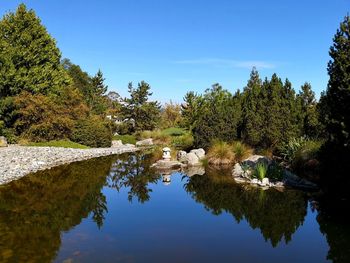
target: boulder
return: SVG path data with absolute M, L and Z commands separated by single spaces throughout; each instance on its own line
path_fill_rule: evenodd
M 201 160 L 205 158 L 205 150 L 201 148 L 197 149 L 194 149 L 189 152 L 192 153 L 196 154 L 199 159 Z
M 0 147 L 7 147 L 8 145 L 6 138 L 4 136 L 0 136 Z
M 238 163 L 237 162 L 234 166 L 233 171 L 232 169 L 232 173 L 233 177 L 243 177 L 243 174 L 244 172 L 240 164 Z
M 123 145 L 122 141 L 120 140 L 113 140 L 112 142 L 112 146 L 110 147 L 118 147 Z
M 180 162 L 176 161 L 162 160 L 160 160 L 158 161 L 152 165 L 152 167 L 157 169 L 164 170 L 174 170 L 179 169 L 183 166 L 182 165 Z
M 270 185 L 269 178 L 263 178 L 260 185 L 263 186 L 269 186 Z
M 284 175 L 284 183 L 285 185 L 290 187 L 297 188 L 305 190 L 318 190 L 318 186 L 315 184 L 305 179 L 299 177 L 291 172 L 287 170 L 285 170 Z
M 153 140 L 154 139 L 150 138 L 148 139 L 147 139 L 139 141 L 136 142 L 136 146 L 148 146 L 153 145 Z
M 264 162 L 268 165 L 270 165 L 272 161 L 272 160 L 265 156 L 257 155 L 253 155 L 241 162 L 243 166 L 244 165 L 247 165 L 253 169 L 254 169 L 257 163 Z
M 186 157 L 186 161 L 189 166 L 192 166 L 201 165 L 200 161 L 198 157 L 195 153 L 191 152 L 187 154 Z

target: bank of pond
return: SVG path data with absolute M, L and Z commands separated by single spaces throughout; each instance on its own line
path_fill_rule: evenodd
M 247 185 L 237 184 L 232 177 L 232 168 L 219 168 L 207 167 L 204 174 L 175 172 L 171 174 L 161 174 L 150 167 L 154 160 L 152 154 L 138 153 L 98 158 L 66 165 L 29 175 L 21 179 L 0 187 L 0 262 L 216 262 L 350 262 L 350 225 L 347 217 L 339 217 L 328 211 L 318 200 L 318 194 L 289 189 L 282 191 L 273 188 L 265 190 Z

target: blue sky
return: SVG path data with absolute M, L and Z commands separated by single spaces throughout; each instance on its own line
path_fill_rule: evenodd
M 88 73 L 93 74 L 100 68 L 103 72 L 110 90 L 115 90 L 123 96 L 127 96 L 127 85 L 131 80 L 135 84 L 142 80 L 149 82 L 154 93 L 153 98 L 165 102 L 171 100 L 181 102 L 185 93 L 190 90 L 201 92 L 218 82 L 225 88 L 233 92 L 244 87 L 247 82 L 252 66 L 256 66 L 262 77 L 269 77 L 275 72 L 282 78 L 289 78 L 296 90 L 306 81 L 310 82 L 317 95 L 326 88 L 328 79 L 326 67 L 329 59 L 328 52 L 335 32 L 345 15 L 350 12 L 350 0 L 273 0 L 269 1 L 199 0 L 118 0 L 110 1 L 74 0 L 46 1 L 38 0 L 24 1 L 0 0 L 0 16 L 9 11 L 14 11 L 19 3 L 24 2 L 28 8 L 34 9 L 52 36 L 56 39 L 63 56 L 78 64 Z

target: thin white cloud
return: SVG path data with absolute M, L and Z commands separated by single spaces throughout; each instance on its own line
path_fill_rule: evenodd
M 246 68 L 250 69 L 254 67 L 258 68 L 259 69 L 269 69 L 274 68 L 277 66 L 274 64 L 269 62 L 263 61 L 246 60 L 246 61 L 235 60 L 227 59 L 205 58 L 202 59 L 184 60 L 175 61 L 174 63 L 178 64 L 199 65 L 206 65 L 218 67 L 223 67 L 242 68 Z

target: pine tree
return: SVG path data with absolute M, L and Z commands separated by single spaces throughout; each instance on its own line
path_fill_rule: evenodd
M 346 16 L 337 31 L 333 39 L 333 45 L 330 49 L 331 60 L 328 64 L 328 68 L 329 80 L 327 90 L 324 101 L 327 105 L 328 112 L 327 112 L 325 117 L 326 129 L 329 135 L 329 141 L 338 147 L 350 149 L 350 17 Z
M 24 4 L 21 4 L 15 13 L 7 13 L 0 22 L 0 97 L 13 96 L 18 94 L 23 91 L 27 91 L 33 94 L 37 93 L 46 94 L 57 91 L 63 86 L 69 84 L 70 80 L 69 76 L 64 70 L 60 63 L 61 54 L 54 39 L 50 36 L 33 10 L 28 10 Z
M 312 90 L 312 88 L 310 84 L 306 82 L 306 83 L 301 86 L 301 90 L 298 95 L 298 99 L 300 104 L 301 109 L 302 121 L 302 125 L 303 135 L 306 135 L 308 137 L 317 137 L 320 133 L 319 112 L 318 114 L 317 102 L 315 98 L 315 94 Z

